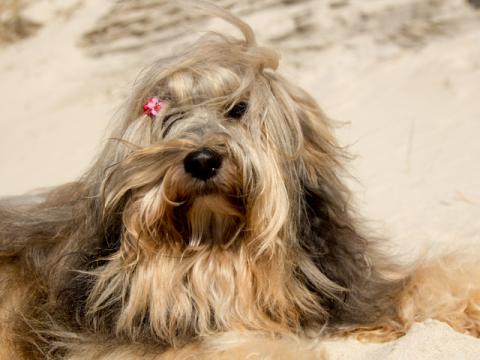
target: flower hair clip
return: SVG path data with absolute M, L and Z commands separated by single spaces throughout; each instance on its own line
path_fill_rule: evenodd
M 143 106 L 144 114 L 148 116 L 153 119 L 157 116 L 164 106 L 164 104 L 160 99 L 156 97 L 151 97 L 153 98 L 148 98 L 146 103 Z

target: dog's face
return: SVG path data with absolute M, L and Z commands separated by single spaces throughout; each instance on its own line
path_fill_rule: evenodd
M 118 201 L 129 199 L 122 205 L 127 213 L 125 221 L 127 236 L 132 235 L 133 242 L 144 241 L 156 248 L 168 247 L 182 251 L 215 245 L 225 249 L 235 244 L 256 241 L 260 243 L 261 251 L 284 230 L 287 222 L 299 216 L 302 185 L 317 181 L 320 168 L 331 166 L 333 158 L 330 153 L 333 143 L 319 110 L 311 99 L 271 71 L 264 71 L 265 63 L 276 63 L 275 54 L 265 49 L 242 49 L 242 44 L 223 42 L 205 43 L 163 68 L 156 68 L 146 76 L 147 80 L 139 91 L 130 121 L 122 133 L 115 160 L 117 164 L 112 167 L 104 184 L 106 208 L 116 208 Z M 141 100 L 153 95 L 162 99 L 162 109 L 154 119 L 141 115 Z
M 273 96 L 272 87 L 274 80 L 262 75 L 254 66 L 235 61 L 232 54 L 209 61 L 196 54 L 191 54 L 189 67 L 170 65 L 169 74 L 157 80 L 153 95 L 162 99 L 164 107 L 154 120 L 142 115 L 130 124 L 123 139 L 135 144 L 135 137 L 149 138 L 140 148 L 130 153 L 115 167 L 106 182 L 107 205 L 131 190 L 130 202 L 125 208 L 132 211 L 128 230 L 138 242 L 138 233 L 142 241 L 148 241 L 152 246 L 174 248 L 180 251 L 215 245 L 225 248 L 246 240 L 248 233 L 261 231 L 275 221 L 282 224 L 287 216 L 289 197 L 285 174 L 292 167 L 285 164 L 296 156 L 301 139 L 299 124 L 288 120 L 282 112 L 283 105 Z M 273 231 L 278 232 L 278 224 Z
M 275 53 L 245 42 L 218 37 L 205 40 L 182 55 L 157 64 L 141 81 L 126 112 L 125 119 L 99 161 L 104 221 L 121 216 L 120 247 L 96 273 L 97 280 L 88 300 L 88 312 L 96 323 L 101 323 L 103 314 L 116 311 L 114 324 L 117 332 L 135 337 L 146 332 L 171 343 L 183 337 L 205 334 L 222 329 L 247 328 L 275 330 L 297 329 L 308 319 L 321 322 L 326 314 L 320 294 L 329 296 L 339 289 L 318 267 L 315 261 L 317 246 L 310 248 L 305 240 L 322 219 L 318 213 L 325 211 L 331 219 L 343 210 L 328 203 L 340 203 L 342 188 L 336 176 L 337 150 L 326 121 L 313 99 L 304 92 L 275 73 L 277 58 Z M 162 100 L 162 108 L 155 118 L 142 115 L 142 104 L 153 95 Z

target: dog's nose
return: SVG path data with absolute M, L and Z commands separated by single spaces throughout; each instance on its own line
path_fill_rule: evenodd
M 222 162 L 222 156 L 216 152 L 210 149 L 203 149 L 191 152 L 185 157 L 184 162 L 184 167 L 186 172 L 191 174 L 195 178 L 200 179 L 204 181 L 211 178 L 216 175 L 217 171 L 221 166 Z

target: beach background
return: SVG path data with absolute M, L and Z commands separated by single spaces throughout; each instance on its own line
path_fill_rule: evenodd
M 385 238 L 386 248 L 400 256 L 413 256 L 428 248 L 434 251 L 463 247 L 480 241 L 480 0 L 217 0 L 218 4 L 228 8 L 252 25 L 260 44 L 276 48 L 282 57 L 279 71 L 310 92 L 329 116 L 338 122 L 336 135 L 354 156 L 348 167 L 352 176 L 348 181 L 354 193 L 354 200 L 373 232 Z M 97 1 L 89 0 L 0 0 L 0 196 L 16 195 L 74 180 L 86 169 L 106 139 L 106 130 L 130 92 L 137 75 L 157 58 L 169 55 L 210 29 L 237 35 L 236 30 L 224 23 L 181 8 L 175 1 L 156 0 Z M 415 326 L 404 338 L 384 344 L 365 344 L 352 340 L 327 341 L 326 346 L 331 359 L 480 359 L 480 340 L 456 333 L 445 324 L 429 321 Z

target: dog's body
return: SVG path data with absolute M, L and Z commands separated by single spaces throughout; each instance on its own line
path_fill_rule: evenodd
M 5 205 L 0 208 L 0 359 L 117 359 L 246 358 L 250 355 L 289 359 L 301 352 L 305 358 L 322 356 L 312 344 L 325 334 L 354 333 L 383 340 L 403 334 L 413 321 L 431 317 L 444 320 L 460 331 L 477 335 L 480 330 L 480 289 L 468 280 L 479 276 L 474 264 L 457 285 L 442 263 L 417 266 L 413 272 L 405 272 L 381 254 L 375 241 L 363 236 L 348 199 L 348 192 L 340 180 L 343 154 L 332 136 L 328 121 L 310 96 L 275 73 L 278 57 L 273 51 L 256 46 L 251 28 L 236 18 L 213 7 L 214 12 L 237 26 L 246 38 L 241 41 L 216 35 L 208 36 L 183 54 L 157 63 L 139 84 L 110 142 L 91 169 L 78 181 L 49 191 L 38 205 Z M 155 118 L 142 115 L 142 103 L 151 96 L 159 96 L 163 107 Z M 446 292 L 451 302 L 440 300 Z

